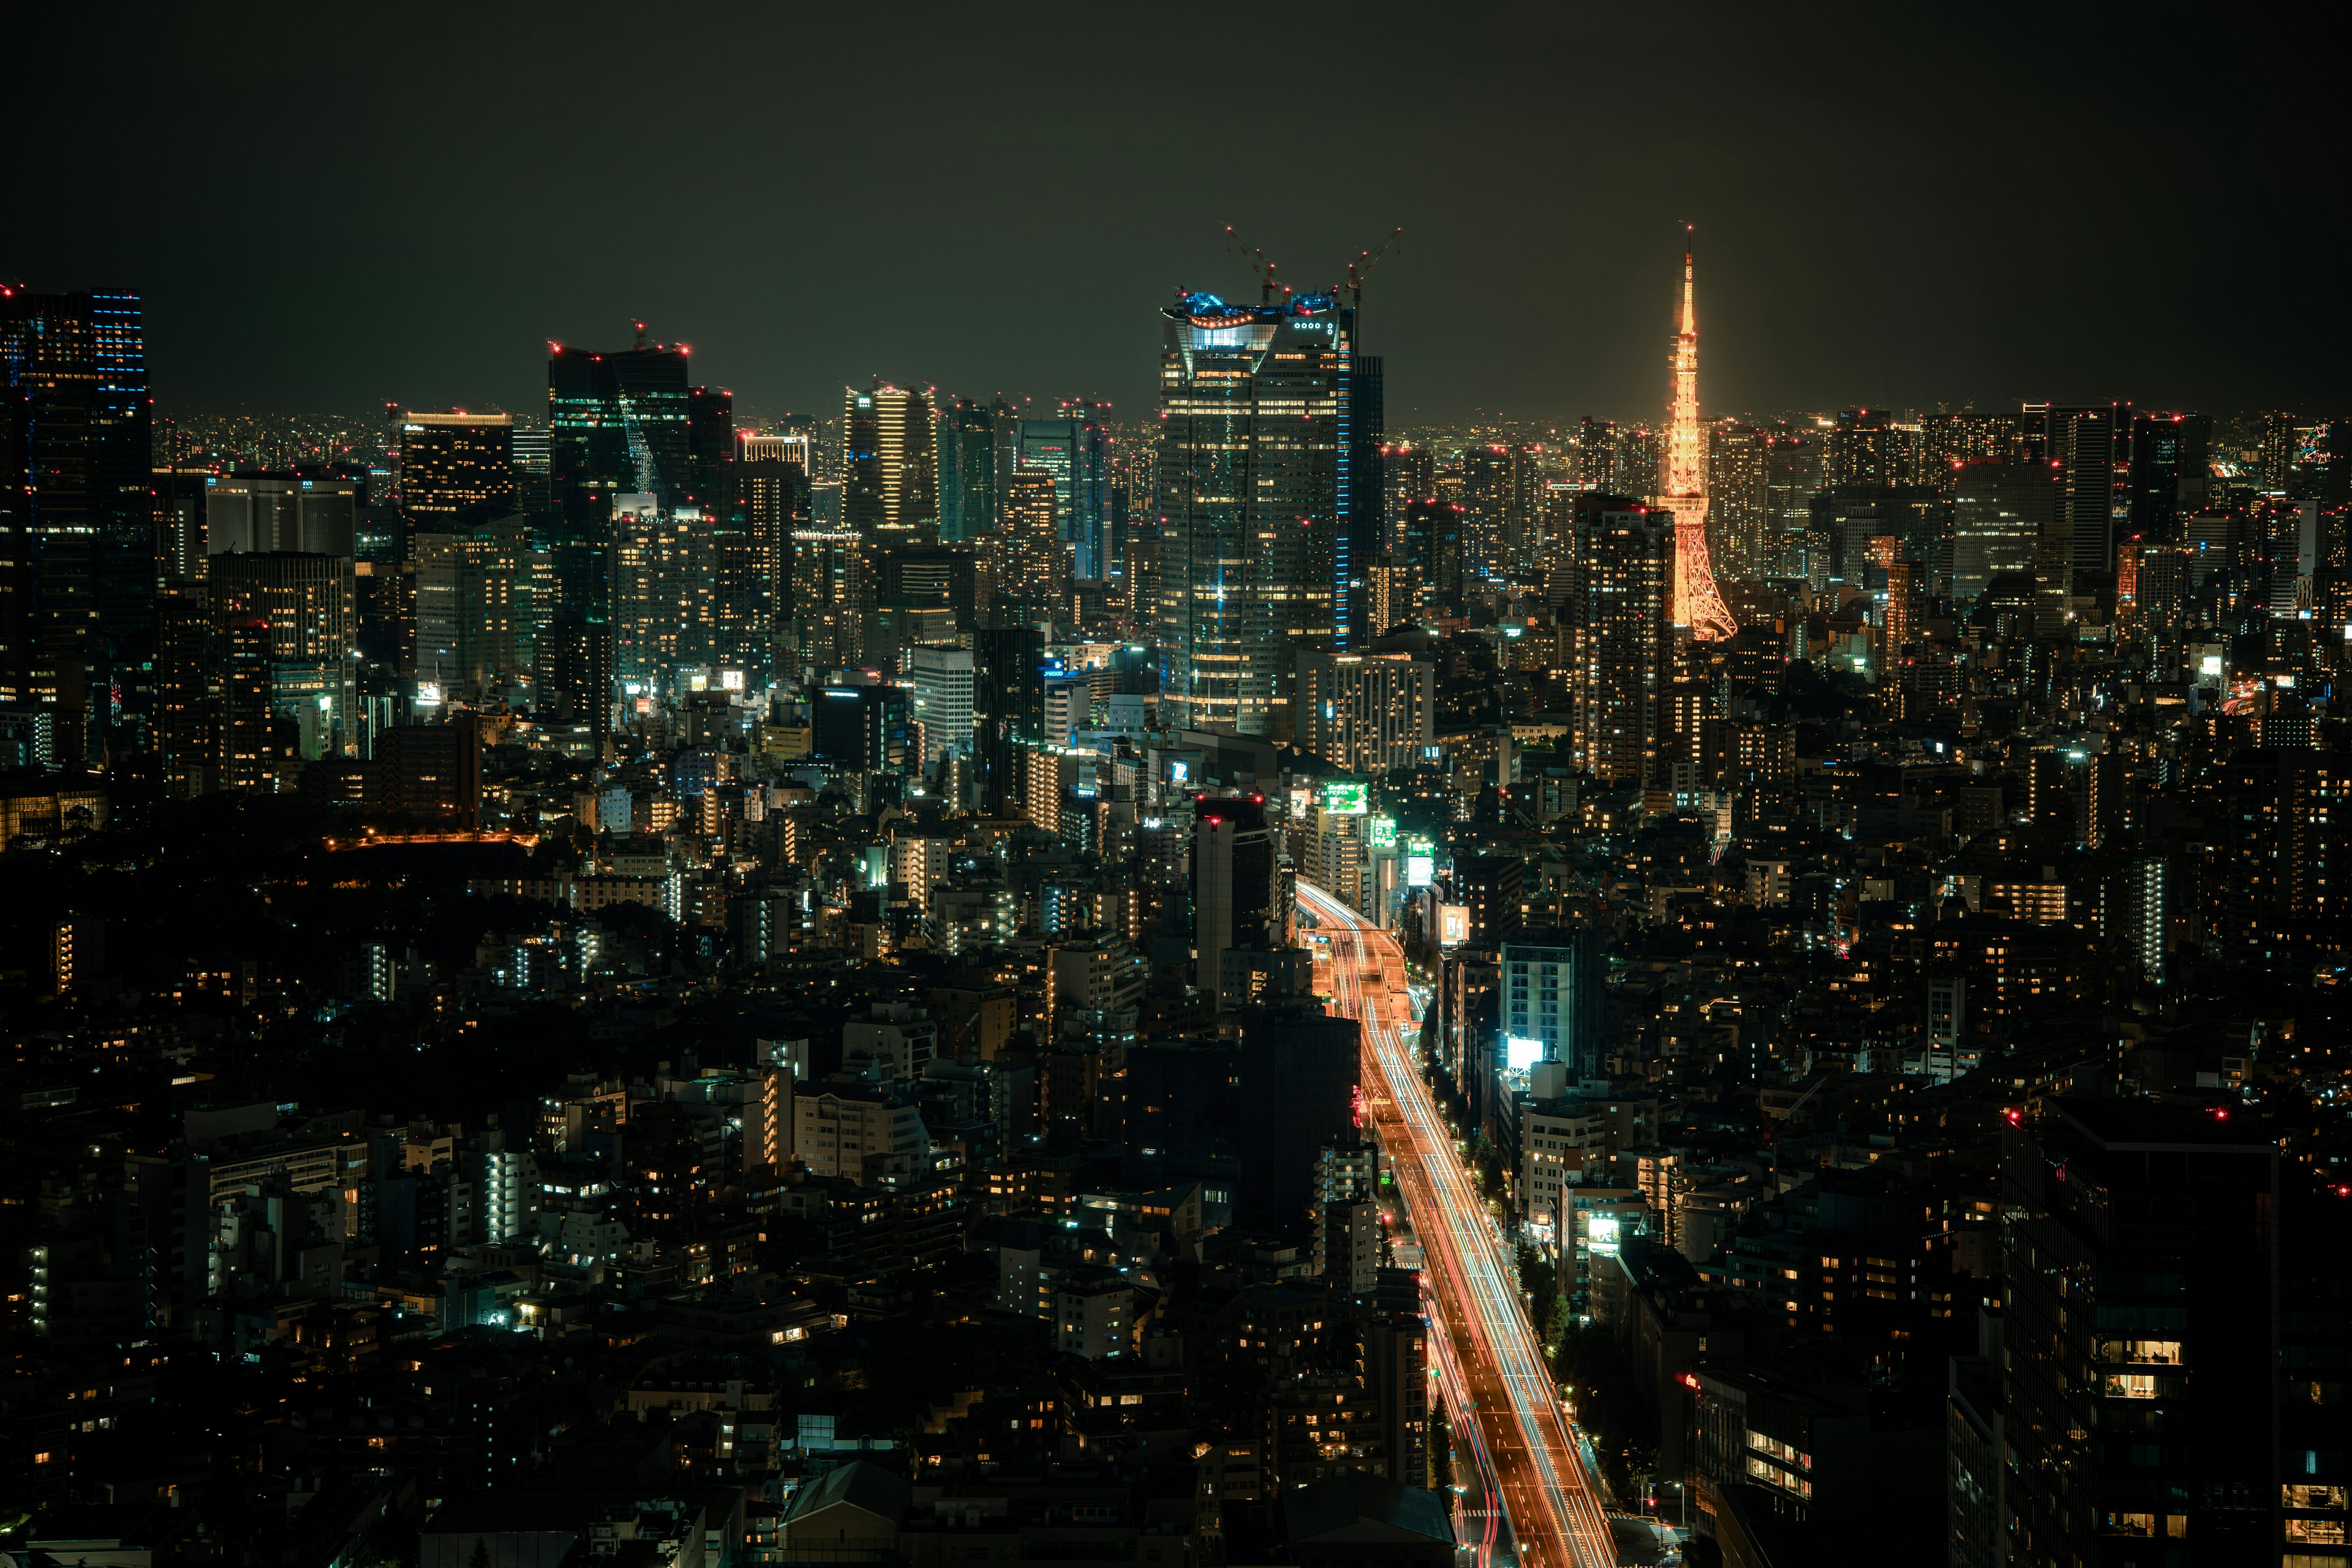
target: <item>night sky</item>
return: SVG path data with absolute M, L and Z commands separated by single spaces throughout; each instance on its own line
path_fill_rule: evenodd
M 1418 6 L 607 5 L 10 6 L 10 156 L 0 271 L 44 289 L 127 284 L 146 293 L 154 387 L 166 412 L 543 405 L 543 341 L 620 346 L 641 314 L 756 414 L 837 409 L 840 384 L 877 374 L 977 395 L 1098 395 L 1139 414 L 1152 398 L 1160 306 L 1178 285 L 1255 294 L 1223 226 L 1234 223 L 1298 285 L 1323 283 L 1399 224 L 1407 231 L 1367 288 L 1364 346 L 1386 355 L 1391 425 L 1493 411 L 1531 419 L 1650 416 L 1663 406 L 1680 219 L 1698 225 L 1703 403 L 1711 412 L 2118 396 L 2158 405 L 2343 411 L 2347 213 L 2332 57 L 2285 11 L 2053 5 Z

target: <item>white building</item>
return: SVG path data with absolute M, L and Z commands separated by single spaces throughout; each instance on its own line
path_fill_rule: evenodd
M 912 691 L 913 717 L 922 723 L 926 763 L 935 763 L 951 752 L 970 755 L 973 731 L 972 712 L 974 669 L 972 654 L 967 649 L 923 644 L 908 649 L 906 668 L 907 681 Z

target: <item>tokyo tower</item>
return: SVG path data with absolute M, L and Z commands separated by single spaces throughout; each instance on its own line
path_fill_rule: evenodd
M 1694 300 L 1694 264 L 1686 226 L 1685 264 L 1680 327 L 1673 353 L 1674 385 L 1668 442 L 1663 460 L 1661 505 L 1675 516 L 1675 580 L 1672 613 L 1675 623 L 1688 626 L 1697 641 L 1728 639 L 1739 627 L 1717 592 L 1705 533 L 1708 510 L 1706 433 L 1700 420 L 1697 393 L 1697 333 Z

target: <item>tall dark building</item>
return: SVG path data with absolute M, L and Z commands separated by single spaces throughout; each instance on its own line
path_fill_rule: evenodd
M 688 494 L 680 501 L 699 504 L 716 514 L 724 512 L 732 491 L 731 480 L 738 454 L 731 390 L 695 385 L 688 390 Z
M 1433 497 L 1407 501 L 1403 518 L 1403 557 L 1418 573 L 1426 602 L 1433 613 L 1442 616 L 1460 616 L 1465 608 L 1465 565 L 1468 513 L 1463 506 Z
M 1360 1069 L 1360 1026 L 1352 1018 L 1326 1016 L 1318 1003 L 1308 1001 L 1245 1010 L 1239 1018 L 1243 1133 L 1234 1205 L 1237 1221 L 1245 1226 L 1304 1230 L 1313 1194 L 1317 1154 L 1327 1143 L 1355 1136 L 1354 1118 Z
M 999 472 L 997 465 L 998 421 L 991 410 L 971 398 L 956 397 L 940 410 L 938 441 L 939 485 L 941 541 L 950 542 L 976 540 L 992 532 L 996 522 Z
M 751 615 L 765 632 L 766 648 L 761 663 L 775 669 L 792 663 L 790 584 L 793 535 L 811 527 L 811 491 L 808 475 L 803 465 L 775 458 L 740 461 L 736 465 L 734 493 L 753 569 Z
M 2269 1137 L 2212 1110 L 2114 1100 L 2057 1100 L 2042 1121 L 2010 1129 L 2001 1152 L 2003 1398 L 2011 1563 L 2162 1563 L 2169 1557 L 2119 1553 L 2121 1535 L 2194 1551 L 2196 1562 L 2276 1562 L 2279 1533 L 2278 1285 L 2282 1246 L 2278 1150 Z
M 813 749 L 816 759 L 867 773 L 919 771 L 919 761 L 912 756 L 909 692 L 904 688 L 893 685 L 824 687 L 813 700 Z
M 973 715 L 975 760 L 982 771 L 982 805 L 992 815 L 1018 815 L 1023 798 L 1023 782 L 1019 771 L 1022 747 L 1041 738 L 1044 725 L 1043 638 L 1034 625 L 982 628 L 973 635 Z
M 446 723 L 403 725 L 387 729 L 378 739 L 373 764 L 369 805 L 385 813 L 467 830 L 478 826 L 480 815 L 480 729 L 472 713 L 458 713 Z
M 1193 909 L 1197 984 L 1202 992 L 1215 998 L 1222 993 L 1223 956 L 1229 949 L 1267 949 L 1283 945 L 1289 923 L 1276 831 L 1267 824 L 1263 802 L 1251 796 L 1203 797 L 1197 804 L 1193 852 Z
M 2131 428 L 2129 468 L 2130 528 L 2149 542 L 2171 542 L 2180 537 L 2179 519 L 2202 510 L 2208 500 L 2212 426 L 2210 415 L 2159 412 L 2135 416 Z
M 2128 440 L 2134 414 L 2130 404 L 2074 405 L 2025 404 L 2023 437 L 2027 459 L 2052 465 L 2058 486 L 2058 529 L 2067 543 L 2068 563 L 2075 573 L 2103 573 L 2114 570 L 2118 483 L 2128 480 L 2131 466 Z
M 250 792 L 273 788 L 275 778 L 270 754 L 274 697 L 271 654 L 272 628 L 265 616 L 232 616 L 222 628 L 224 672 L 219 732 L 219 780 L 226 789 Z
M 1456 859 L 1454 869 L 1454 899 L 1468 909 L 1468 945 L 1484 950 L 1495 949 L 1520 932 L 1523 916 L 1525 862 L 1518 853 L 1473 855 Z
M 541 629 L 534 642 L 534 681 L 540 720 L 590 725 L 594 755 L 601 757 L 610 729 L 614 671 L 613 631 L 610 623 L 565 614 Z
M 609 557 L 614 497 L 632 492 L 656 493 L 671 505 L 687 505 L 695 489 L 689 427 L 692 403 L 686 349 L 647 342 L 640 323 L 638 342 L 629 350 L 602 353 L 551 344 L 549 364 L 549 447 L 551 489 L 562 521 L 551 542 L 559 605 L 571 614 L 601 620 L 609 613 Z
M 127 291 L 45 295 L 11 287 L 0 289 L 0 489 L 14 498 L 0 503 L 15 519 L 0 594 L 25 600 L 22 633 L 9 629 L 16 612 L 0 607 L 0 640 L 15 645 L 1 656 L 0 687 L 16 689 L 18 703 L 52 711 L 59 763 L 95 761 L 105 728 L 115 718 L 113 692 L 147 660 L 154 588 L 152 480 L 152 423 L 140 296 Z
M 1348 400 L 1354 312 L 1331 295 L 1310 295 L 1255 306 L 1228 303 L 1212 293 L 1188 292 L 1160 312 L 1163 336 L 1158 483 L 1160 521 L 1158 637 L 1164 661 L 1163 694 L 1172 717 L 1189 726 L 1258 735 L 1289 733 L 1290 684 L 1297 650 L 1330 647 L 1334 636 L 1340 426 Z

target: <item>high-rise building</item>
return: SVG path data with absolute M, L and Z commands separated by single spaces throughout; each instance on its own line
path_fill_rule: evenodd
M 812 529 L 796 530 L 791 537 L 787 634 L 780 629 L 778 641 L 789 647 L 788 664 L 817 670 L 855 667 L 862 661 L 865 620 L 874 599 L 868 547 L 858 536 L 845 531 Z
M 1580 489 L 1607 491 L 1615 490 L 1615 468 L 1618 441 L 1615 422 L 1586 416 L 1580 422 L 1573 464 L 1573 480 Z
M 688 427 L 692 404 L 688 349 L 650 342 L 640 321 L 635 344 L 628 350 L 600 353 L 550 344 L 548 418 L 551 489 L 562 521 L 551 542 L 558 598 L 566 612 L 599 621 L 609 614 L 612 525 L 616 497 L 631 493 L 658 495 L 670 505 L 684 505 L 695 489 Z
M 356 489 L 351 481 L 305 479 L 285 474 L 241 474 L 207 479 L 205 492 L 205 549 L 210 556 L 247 551 L 290 552 L 352 558 L 355 551 Z
M 1710 556 L 1723 574 L 1738 581 L 1759 581 L 1769 574 L 1772 536 L 1768 457 L 1773 432 L 1752 425 L 1719 425 L 1709 427 L 1708 489 L 1711 502 Z
M 913 752 L 910 693 L 899 685 L 863 684 L 851 686 L 829 686 L 819 690 L 812 703 L 812 744 L 816 759 L 865 773 L 919 773 L 920 759 Z
M 1434 734 L 1435 667 L 1404 653 L 1340 654 L 1314 650 L 1299 655 L 1300 743 L 1307 751 L 1348 772 L 1373 773 L 1423 763 Z
M 1213 999 L 1219 998 L 1223 952 L 1232 948 L 1271 949 L 1286 944 L 1290 918 L 1276 831 L 1267 824 L 1262 801 L 1247 796 L 1208 796 L 1197 801 L 1193 848 L 1194 952 L 1197 986 Z
M 998 626 L 1034 625 L 1042 622 L 1068 623 L 1072 548 L 1061 532 L 1055 480 L 1049 471 L 1040 468 L 1015 468 L 1004 483 L 1001 527 L 987 543 L 991 625 Z
M 218 777 L 224 789 L 245 792 L 273 789 L 276 776 L 270 755 L 274 711 L 271 652 L 274 632 L 267 616 L 231 616 L 223 628 L 223 688 L 219 737 Z
M 995 530 L 998 505 L 997 433 L 995 417 L 989 408 L 971 399 L 956 396 L 939 411 L 938 459 L 941 540 L 950 542 L 979 540 Z
M 2104 573 L 2113 570 L 2119 495 L 2124 495 L 2131 467 L 2128 438 L 2134 413 L 2129 404 L 2073 405 L 2041 403 L 2022 405 L 2026 458 L 2051 466 L 2058 487 L 2058 533 L 2067 543 L 2066 563 L 2075 573 Z
M 215 619 L 222 627 L 267 628 L 272 710 L 296 721 L 305 756 L 314 759 L 341 748 L 341 737 L 355 736 L 354 687 L 355 621 L 352 563 L 346 556 L 269 551 L 228 552 L 212 558 L 206 585 Z
M 753 443 L 769 438 L 747 438 L 735 472 L 736 504 L 741 514 L 752 569 L 751 601 L 745 611 L 752 619 L 752 630 L 766 645 L 760 663 L 771 668 L 791 663 L 790 587 L 793 534 L 810 528 L 811 486 L 804 464 L 774 456 L 751 457 Z
M 155 589 L 152 486 L 152 401 L 148 394 L 141 296 L 125 290 L 47 295 L 0 285 L 0 689 L 14 690 L 21 705 L 47 710 L 55 730 L 54 755 L 76 763 L 97 760 L 99 739 L 111 714 L 113 688 L 132 686 L 147 653 Z
M 678 664 L 700 662 L 707 655 L 715 582 L 709 521 L 700 507 L 664 507 L 656 495 L 633 494 L 616 497 L 612 528 L 612 622 L 616 679 L 666 685 Z
M 951 752 L 970 756 L 973 746 L 974 658 L 970 649 L 922 644 L 908 650 L 907 680 L 912 693 L 913 716 L 922 728 L 926 763 L 937 763 Z
M 2202 510 L 2210 499 L 2212 423 L 2210 415 L 2159 412 L 2137 415 L 2132 420 L 2129 467 L 2130 529 L 2147 542 L 2171 542 L 2180 537 L 2180 519 Z
M 370 805 L 379 812 L 460 829 L 473 829 L 480 825 L 480 726 L 473 713 L 458 711 L 445 723 L 419 723 L 387 728 L 378 739 L 370 784 Z
M 1249 734 L 1287 734 L 1295 655 L 1304 648 L 1331 647 L 1335 637 L 1339 425 L 1349 394 L 1354 313 L 1331 295 L 1310 295 L 1255 306 L 1230 304 L 1212 294 L 1188 291 L 1162 310 L 1161 412 L 1158 468 L 1160 532 L 1158 625 L 1164 666 L 1163 700 L 1179 723 Z
M 1674 621 L 1700 641 L 1728 639 L 1739 628 L 1716 586 L 1706 539 L 1708 458 L 1706 433 L 1700 421 L 1697 390 L 1697 331 L 1695 309 L 1695 265 L 1687 247 L 1679 331 L 1675 341 L 1671 421 L 1659 486 L 1662 505 L 1675 517 Z
M 2120 1099 L 2047 1101 L 2044 1118 L 2007 1131 L 2001 1154 L 2001 1400 L 2008 1448 L 2005 1491 L 2009 1563 L 2112 1563 L 2118 1535 L 2190 1544 L 2199 1562 L 2278 1562 L 2276 1433 L 2279 1415 L 2278 1287 L 2283 1243 L 2279 1150 L 2271 1138 L 2210 1110 Z M 2172 1441 L 2173 1434 L 2231 1434 L 2220 1441 Z
M 866 390 L 845 388 L 842 431 L 842 528 L 866 540 L 911 536 L 924 542 L 937 542 L 940 525 L 937 441 L 929 394 L 877 382 Z
M 1601 1077 L 1603 990 L 1598 933 L 1589 930 L 1545 930 L 1523 931 L 1508 938 L 1500 945 L 1502 1026 L 1507 1047 L 1517 1042 L 1531 1042 L 1536 1059 L 1566 1063 L 1572 1079 Z
M 1886 409 L 1853 408 L 1841 411 L 1823 435 L 1822 486 L 1894 488 L 1916 484 L 1920 459 L 1920 431 L 1899 425 Z
M 614 691 L 611 624 L 565 616 L 541 628 L 534 639 L 533 681 L 537 717 L 542 721 L 588 725 L 593 756 L 601 757 L 610 729 Z
M 972 713 L 975 759 L 980 767 L 983 807 L 993 816 L 1017 813 L 1024 786 L 1019 765 L 1024 748 L 1036 743 L 1042 735 L 1044 639 L 1035 625 L 992 625 L 974 632 Z
M 1418 569 L 1422 587 L 1433 612 L 1442 616 L 1463 615 L 1472 574 L 1468 563 L 1472 552 L 1470 514 L 1465 507 L 1451 501 L 1433 498 L 1412 501 L 1405 507 L 1403 556 Z
M 1677 531 L 1672 516 L 1625 497 L 1595 497 L 1580 521 L 1580 571 L 1574 611 L 1581 656 L 1572 684 L 1576 700 L 1574 744 L 1581 764 L 1606 783 L 1651 786 L 1666 720 L 1662 700 L 1672 675 L 1673 625 L 1671 607 Z
M 1951 476 L 1952 541 L 1949 589 L 1954 597 L 1974 598 L 1983 594 L 1995 575 L 2032 572 L 2038 541 L 2056 522 L 2058 496 L 2050 468 L 2045 464 L 1975 459 L 1963 462 Z
M 1823 487 L 1824 445 L 1820 439 L 1783 428 L 1767 436 L 1764 458 L 1767 574 L 1804 579 L 1810 576 L 1806 548 L 1810 530 L 1812 497 Z
M 1385 439 L 1384 362 L 1381 356 L 1354 353 L 1351 346 L 1338 445 L 1339 473 L 1337 478 L 1339 531 L 1335 545 L 1334 574 L 1338 596 L 1334 647 L 1343 651 L 1366 645 L 1387 627 L 1372 615 L 1372 572 L 1390 553 L 1390 511 Z
M 456 411 L 447 413 L 404 412 L 399 421 L 399 491 L 403 510 L 412 516 L 434 520 L 481 510 L 512 508 L 517 502 L 513 420 L 508 414 L 477 415 Z
M 1080 401 L 1064 403 L 1055 418 L 1022 418 L 1016 438 L 1015 458 L 1019 468 L 1048 474 L 1053 482 L 1057 535 L 1070 549 L 1072 574 L 1083 580 L 1098 581 L 1108 576 L 1109 534 L 1109 487 L 1107 468 L 1108 443 L 1101 417 L 1104 405 Z
M 153 637 L 154 696 L 151 732 L 161 761 L 165 793 L 173 798 L 188 798 L 217 787 L 219 702 L 213 689 L 222 637 L 204 584 L 175 578 L 158 595 Z
M 551 435 L 542 425 L 521 425 L 513 426 L 509 433 L 515 507 L 543 528 L 555 521 L 555 500 L 552 481 Z

